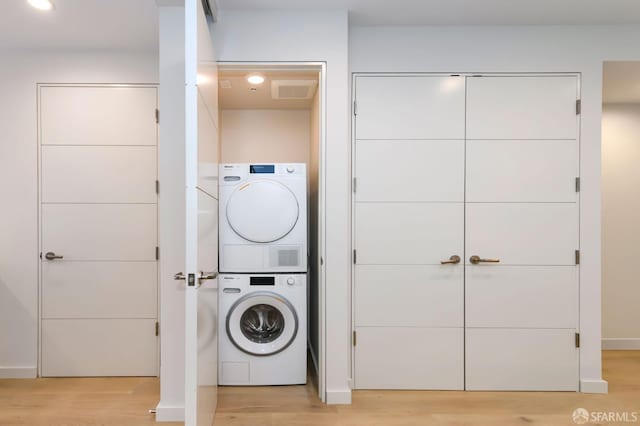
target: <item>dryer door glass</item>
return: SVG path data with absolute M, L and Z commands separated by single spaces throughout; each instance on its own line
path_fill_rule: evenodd
M 231 307 L 226 320 L 226 327 L 229 338 L 237 348 L 248 354 L 262 356 L 272 355 L 282 351 L 290 345 L 297 335 L 298 323 L 297 315 L 291 303 L 278 294 L 270 292 L 258 292 L 248 294 L 240 299 Z
M 241 186 L 234 191 L 227 204 L 226 215 L 230 227 L 241 237 L 249 241 L 259 243 L 267 243 L 279 240 L 291 232 L 298 220 L 299 214 L 299 203 L 291 190 L 279 182 L 267 180 L 256 180 Z

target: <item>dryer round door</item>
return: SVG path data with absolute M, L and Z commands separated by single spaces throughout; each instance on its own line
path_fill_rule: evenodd
M 299 214 L 299 203 L 291 190 L 279 182 L 267 180 L 257 180 L 240 186 L 232 193 L 227 204 L 226 217 L 231 228 L 241 237 L 249 241 L 259 243 L 267 243 L 279 240 L 291 232 L 298 220 Z
M 226 318 L 226 328 L 229 338 L 237 348 L 246 353 L 258 356 L 265 356 L 277 354 L 287 348 L 296 337 L 298 329 L 298 319 L 295 310 L 289 301 L 277 294 L 269 292 L 255 292 L 244 296 L 233 304 Z

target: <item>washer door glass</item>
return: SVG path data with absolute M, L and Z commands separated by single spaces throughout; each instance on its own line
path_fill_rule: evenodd
M 239 299 L 231 308 L 226 319 L 226 327 L 229 338 L 237 348 L 248 354 L 262 356 L 273 355 L 287 348 L 297 336 L 298 318 L 292 305 L 284 298 L 277 294 L 269 292 L 255 292 L 247 295 Z
M 291 190 L 279 182 L 267 180 L 257 180 L 243 185 L 236 189 L 231 196 L 227 204 L 226 213 L 227 220 L 231 228 L 241 237 L 249 241 L 259 243 L 266 243 L 276 241 L 287 235 L 297 223 L 299 214 L 299 205 L 295 196 Z
M 268 304 L 258 304 L 250 307 L 242 314 L 240 321 L 240 327 L 243 334 L 246 338 L 256 343 L 270 343 L 276 340 L 282 333 L 284 329 L 284 317 L 280 311 L 273 306 Z

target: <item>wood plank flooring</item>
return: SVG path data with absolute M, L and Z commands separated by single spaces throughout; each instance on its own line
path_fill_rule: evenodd
M 219 392 L 218 411 L 214 426 L 407 426 L 430 425 L 574 425 L 570 415 L 578 406 L 593 411 L 640 412 L 640 351 L 605 351 L 603 355 L 604 376 L 609 382 L 610 393 L 606 395 L 571 393 L 521 392 L 479 392 L 357 391 L 353 393 L 353 404 L 349 406 L 326 406 L 319 401 L 312 382 L 305 386 L 259 387 L 220 387 Z M 73 378 L 65 379 L 0 380 L 0 426 L 131 426 L 155 424 L 154 417 L 147 412 L 157 404 L 159 393 L 159 381 L 153 378 Z M 162 423 L 166 425 L 176 425 L 181 423 Z

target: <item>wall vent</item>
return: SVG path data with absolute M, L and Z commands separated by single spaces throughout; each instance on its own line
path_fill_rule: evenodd
M 230 80 L 219 80 L 220 88 L 225 89 L 230 89 L 232 88 L 232 84 Z
M 313 80 L 274 80 L 271 82 L 272 96 L 273 99 L 285 99 L 296 100 L 311 99 L 315 94 L 317 86 L 317 81 Z

